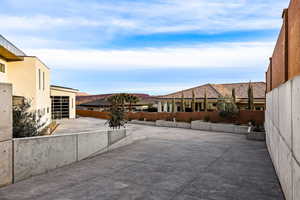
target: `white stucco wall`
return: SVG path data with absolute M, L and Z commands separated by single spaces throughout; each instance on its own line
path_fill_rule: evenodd
M 24 61 L 10 62 L 8 63 L 7 72 L 8 82 L 13 84 L 13 95 L 17 96 L 21 96 L 31 101 L 31 105 L 32 111 L 36 111 L 42 116 L 41 121 L 47 124 L 51 122 L 51 109 L 50 88 L 50 70 L 36 57 L 24 57 Z M 39 75 L 39 70 L 40 72 L 40 78 Z M 44 80 L 42 79 L 44 75 Z
M 265 126 L 267 135 L 266 139 L 267 145 L 277 173 L 287 200 L 300 200 L 300 75 L 292 80 L 289 81 L 279 87 L 274 89 L 267 94 L 266 109 L 266 119 Z

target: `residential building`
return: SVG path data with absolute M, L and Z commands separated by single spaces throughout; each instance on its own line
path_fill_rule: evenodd
M 195 96 L 195 109 L 197 112 L 204 111 L 204 105 L 205 93 L 207 98 L 207 111 L 213 111 L 217 109 L 217 104 L 219 99 L 225 97 L 232 97 L 232 90 L 235 89 L 236 103 L 239 109 L 247 109 L 248 105 L 248 93 L 249 83 L 231 83 L 229 84 L 207 84 L 184 90 L 173 93 L 167 95 L 159 96 L 158 107 L 158 112 L 172 112 L 172 103 L 174 100 L 176 105 L 174 112 L 182 111 L 181 106 L 182 97 L 183 97 L 185 106 L 185 111 L 191 111 L 191 105 L 193 98 L 193 92 Z M 265 110 L 265 98 L 266 84 L 263 82 L 252 82 L 251 87 L 253 88 L 254 104 L 254 110 Z
M 76 97 L 76 93 L 79 91 L 76 89 L 59 86 L 53 85 L 51 85 L 50 89 L 51 103 L 51 107 L 52 119 L 72 118 L 72 119 L 76 118 L 76 101 L 75 103 Z
M 40 118 L 41 122 L 46 125 L 51 122 L 51 107 L 50 88 L 51 72 L 49 68 L 38 58 L 34 56 L 28 56 L 22 51 L 15 46 L 5 38 L 0 35 L 0 82 L 11 83 L 13 88 L 13 102 L 16 103 L 26 99 L 30 102 L 31 106 L 31 111 L 35 112 Z M 75 90 L 67 90 L 64 92 L 70 92 L 69 96 L 71 97 Z M 74 117 L 74 114 L 68 116 L 70 117 Z M 74 102 L 75 96 L 73 94 L 73 100 Z

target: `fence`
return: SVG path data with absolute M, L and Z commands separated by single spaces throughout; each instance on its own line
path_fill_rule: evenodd
M 282 84 L 289 80 L 293 79 L 295 76 L 300 75 L 300 13 L 300 0 L 292 0 L 288 8 L 284 10 L 282 17 L 283 17 L 283 23 L 276 45 L 272 56 L 270 59 L 270 63 L 268 69 L 266 73 L 267 92 L 269 92 L 273 89 L 278 87 Z
M 232 120 L 226 120 L 220 117 L 218 112 L 182 112 L 172 113 L 160 112 L 154 113 L 146 112 L 126 113 L 126 118 L 132 120 L 142 120 L 146 119 L 146 121 L 167 120 L 173 120 L 173 118 L 176 118 L 176 121 L 183 122 L 189 122 L 197 120 L 203 120 L 208 117 L 210 121 L 215 122 L 222 122 L 233 123 L 246 124 L 253 120 L 259 124 L 264 124 L 264 111 L 257 111 L 241 110 L 236 118 Z M 109 113 L 107 112 L 90 111 L 84 110 L 77 110 L 77 115 L 85 117 L 92 117 L 102 119 L 109 119 Z

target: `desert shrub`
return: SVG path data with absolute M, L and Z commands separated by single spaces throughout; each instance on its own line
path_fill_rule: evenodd
M 40 134 L 39 130 L 41 130 L 39 129 L 45 125 L 40 121 L 40 116 L 37 116 L 36 112 L 30 111 L 31 106 L 31 102 L 29 100 L 25 99 L 22 103 L 13 106 L 13 137 L 16 138 L 30 137 L 37 136 Z
M 232 98 L 224 97 L 226 98 L 221 98 L 218 100 L 217 107 L 219 112 L 219 116 L 222 118 L 227 119 L 231 119 L 237 116 L 237 115 L 239 111 L 237 105 L 233 102 Z
M 110 128 L 116 129 L 120 129 L 121 127 L 125 127 L 126 122 L 125 117 L 125 115 L 123 109 L 119 109 L 118 107 L 112 107 L 110 111 L 110 115 L 109 113 L 110 119 L 105 123 L 108 124 Z
M 209 115 L 205 115 L 203 120 L 205 121 L 203 122 L 209 122 L 210 120 L 210 116 Z

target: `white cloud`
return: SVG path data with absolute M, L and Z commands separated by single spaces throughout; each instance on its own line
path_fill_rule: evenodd
M 187 31 L 196 31 L 205 33 L 216 32 L 222 32 L 240 30 L 278 28 L 282 22 L 280 16 L 283 8 L 287 6 L 288 0 L 222 0 L 170 0 L 148 1 L 126 1 L 102 1 L 98 3 L 83 1 L 74 1 L 70 2 L 58 1 L 56 8 L 55 17 L 48 14 L 42 14 L 42 9 L 37 13 L 31 11 L 23 16 L 7 15 L 2 14 L 0 17 L 0 24 L 6 24 L 6 29 L 17 30 L 32 30 L 63 29 L 73 27 L 97 27 L 104 32 L 108 29 L 117 32 L 121 31 L 136 34 L 144 34 L 174 32 Z M 111 34 L 110 30 L 107 34 Z
M 187 47 L 178 47 L 154 48 L 126 50 L 77 50 L 55 49 L 29 49 L 25 52 L 30 55 L 35 55 L 39 57 L 52 68 L 77 69 L 116 70 L 166 68 L 183 68 L 188 67 L 192 68 L 215 67 L 265 67 L 267 64 L 269 55 L 271 55 L 272 49 L 275 47 L 273 43 L 250 42 L 246 43 L 212 43 L 203 45 L 199 45 Z

